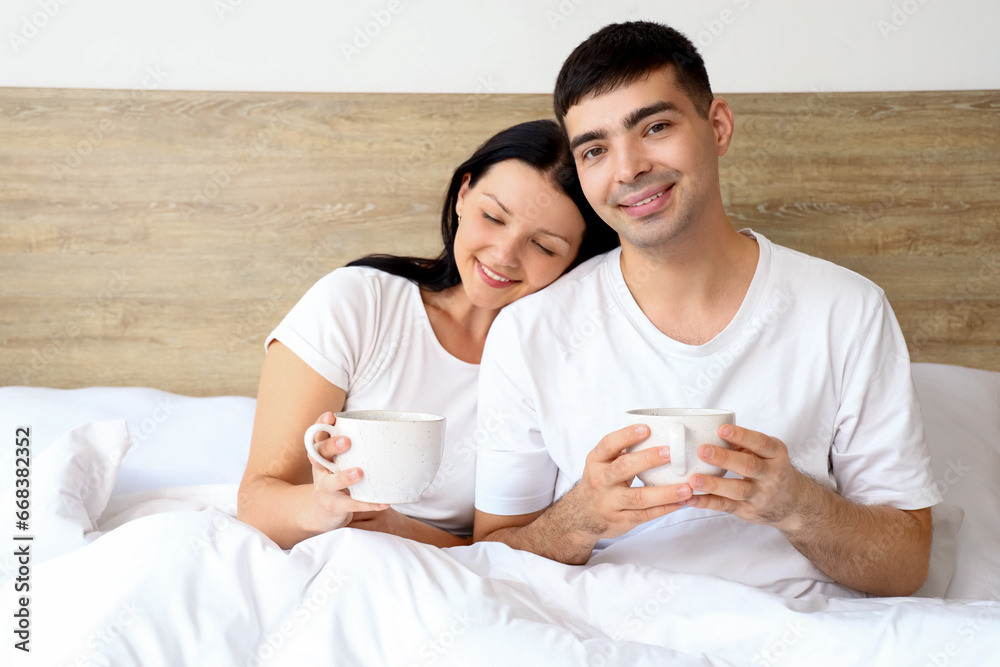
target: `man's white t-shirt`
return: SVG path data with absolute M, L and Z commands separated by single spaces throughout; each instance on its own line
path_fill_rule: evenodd
M 479 366 L 459 360 L 442 347 L 431 326 L 417 285 L 410 280 L 368 267 L 344 267 L 327 275 L 310 288 L 267 339 L 266 345 L 276 338 L 319 374 L 347 394 L 344 410 L 387 409 L 432 413 L 446 417 L 446 442 L 438 475 L 418 502 L 394 506 L 400 512 L 458 534 L 471 534 L 474 511 L 476 388 Z
M 686 345 L 664 335 L 644 315 L 623 280 L 619 249 L 592 259 L 547 288 L 506 307 L 491 327 L 480 370 L 479 429 L 488 435 L 478 451 L 476 507 L 495 515 L 527 514 L 548 507 L 581 478 L 586 456 L 603 436 L 624 426 L 626 410 L 655 407 L 733 409 L 737 424 L 781 439 L 788 447 L 795 467 L 854 502 L 917 510 L 941 501 L 933 480 L 905 342 L 883 291 L 865 278 L 837 265 L 773 244 L 759 234 L 743 230 L 760 244 L 758 265 L 742 305 L 729 325 L 706 345 Z M 829 580 L 772 527 L 750 524 L 728 514 L 696 508 L 686 508 L 639 527 L 617 540 L 603 541 L 590 562 L 647 562 L 679 571 L 717 575 L 794 596 L 817 590 L 836 595 L 858 594 Z

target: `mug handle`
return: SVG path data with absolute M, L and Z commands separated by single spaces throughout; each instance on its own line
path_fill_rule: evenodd
M 681 423 L 673 423 L 668 426 L 668 442 L 671 458 L 671 471 L 675 474 L 681 476 L 685 475 L 687 470 L 686 457 L 685 426 Z
M 332 472 L 340 472 L 335 462 L 330 461 L 322 457 L 315 448 L 314 437 L 318 432 L 327 432 L 332 438 L 341 435 L 335 425 L 321 423 L 317 423 L 309 427 L 306 431 L 304 437 L 304 441 L 305 447 L 310 458 L 323 466 Z

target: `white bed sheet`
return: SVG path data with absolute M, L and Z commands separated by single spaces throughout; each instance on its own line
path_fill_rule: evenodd
M 491 543 L 441 550 L 390 536 L 349 529 L 318 535 L 285 553 L 257 531 L 232 518 L 235 484 L 166 489 L 110 498 L 114 475 L 92 476 L 108 458 L 123 460 L 130 443 L 124 421 L 112 420 L 86 424 L 68 433 L 38 458 L 36 531 L 38 553 L 31 572 L 32 654 L 4 646 L 12 664 L 57 665 L 405 665 L 740 665 L 805 664 L 812 665 L 985 664 L 996 655 L 996 638 L 1000 633 L 1000 601 L 963 602 L 921 598 L 831 599 L 816 595 L 794 601 L 716 577 L 680 574 L 647 565 L 567 566 Z M 0 616 L 10 619 L 18 606 L 10 585 L 2 585 Z
M 1000 482 L 1000 374 L 931 364 L 914 364 L 914 378 L 921 400 L 937 478 L 949 506 L 936 508 L 934 581 L 925 593 L 952 599 L 788 600 L 721 579 L 681 574 L 647 565 L 564 566 L 492 543 L 442 551 L 383 535 L 348 529 L 311 539 L 287 553 L 235 518 L 235 492 L 246 461 L 254 402 L 246 397 L 193 398 L 136 388 L 49 389 L 0 387 L 0 432 L 12 435 L 16 426 L 32 426 L 34 541 L 32 568 L 33 651 L 30 664 L 509 664 L 515 660 L 543 664 L 824 664 L 984 664 L 996 655 L 1000 626 Z M 12 543 L 0 560 L 3 596 L 0 615 L 11 620 L 15 602 L 10 579 L 17 572 Z M 12 449 L 0 453 L 0 488 L 12 477 Z M 8 643 L 0 651 L 20 663 L 26 657 Z M 13 507 L 9 492 L 0 506 Z

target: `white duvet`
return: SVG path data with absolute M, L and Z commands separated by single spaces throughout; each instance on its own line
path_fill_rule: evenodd
M 30 583 L 30 654 L 16 649 L 13 615 L 21 607 L 13 586 L 18 570 L 12 547 L 0 565 L 2 574 L 3 664 L 184 666 L 189 665 L 515 665 L 988 665 L 1000 660 L 1000 602 L 965 602 L 918 598 L 866 599 L 789 599 L 715 577 L 680 574 L 647 565 L 566 566 L 494 543 L 441 550 L 385 535 L 346 528 L 313 538 L 286 552 L 235 518 L 235 485 L 177 488 L 110 498 L 118 465 L 130 445 L 124 421 L 86 424 L 33 460 L 33 502 Z

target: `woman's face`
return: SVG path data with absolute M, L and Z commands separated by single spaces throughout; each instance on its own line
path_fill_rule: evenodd
M 584 220 L 576 205 L 545 176 L 521 161 L 512 159 L 496 163 L 470 188 L 470 176 L 466 174 L 457 198 L 456 211 L 461 218 L 456 234 L 454 248 L 456 261 L 465 291 L 474 305 L 482 308 L 499 309 L 550 284 L 566 270 L 578 253 L 585 230 Z

